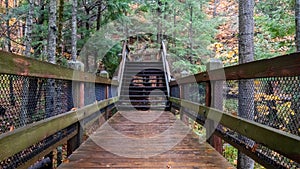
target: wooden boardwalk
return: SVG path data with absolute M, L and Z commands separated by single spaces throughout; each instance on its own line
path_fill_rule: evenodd
M 199 137 L 190 130 L 170 112 L 150 111 L 121 111 L 116 114 L 100 128 L 70 156 L 68 163 L 63 164 L 58 168 L 147 168 L 156 168 L 160 169 L 177 168 L 181 169 L 186 168 L 196 169 L 201 168 L 221 168 L 219 169 L 233 168 L 225 159 L 208 144 L 199 141 Z

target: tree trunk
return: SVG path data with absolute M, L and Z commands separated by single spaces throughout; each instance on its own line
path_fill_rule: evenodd
M 101 26 L 102 16 L 102 0 L 100 0 L 100 2 L 98 6 L 97 22 L 97 25 L 96 30 L 100 30 Z
M 5 45 L 8 52 L 12 52 L 11 47 L 11 42 L 10 38 L 11 38 L 10 32 L 9 17 L 6 18 L 6 34 L 7 32 L 6 39 L 6 45 Z M 5 4 L 6 14 L 8 17 L 9 11 L 9 0 L 5 0 Z
M 55 64 L 56 62 L 56 34 L 57 30 L 56 23 L 56 0 L 50 0 L 49 9 L 49 18 L 48 37 L 48 49 L 47 47 L 48 62 Z M 53 116 L 55 112 L 54 113 L 55 93 L 55 80 L 53 79 L 48 79 L 47 81 L 46 100 L 45 106 L 46 112 L 46 118 Z
M 77 46 L 76 48 L 77 44 L 77 0 L 73 0 L 72 13 L 72 39 L 71 37 L 72 41 L 72 52 L 71 56 L 73 61 L 76 61 L 77 55 Z
M 62 56 L 63 55 L 62 51 L 63 45 L 62 34 L 63 24 L 63 20 L 64 4 L 64 0 L 59 0 L 58 16 L 58 28 L 57 43 L 57 47 L 56 47 L 58 55 Z
M 254 0 L 239 0 L 239 64 L 250 62 L 254 60 L 254 18 L 253 20 L 254 12 Z M 239 80 L 239 96 L 238 101 L 239 105 L 238 110 L 238 116 L 248 119 L 253 120 L 254 114 L 254 87 L 253 80 Z M 244 154 L 239 151 L 238 154 L 238 161 L 237 168 L 242 169 L 250 169 L 254 168 L 254 161 L 250 158 Z M 250 146 L 254 142 L 240 135 L 240 139 Z
M 295 14 L 296 30 L 296 50 L 299 51 L 300 51 L 300 0 L 295 0 Z
M 56 62 L 55 58 L 56 52 L 56 35 L 57 31 L 56 20 L 56 0 L 50 0 L 49 9 L 49 18 L 48 35 L 48 50 L 47 48 L 48 54 L 48 62 L 55 64 Z
M 161 21 L 162 17 L 161 19 L 162 12 L 161 5 L 162 7 L 162 2 L 159 0 L 158 1 L 157 16 L 157 43 L 160 44 L 162 39 L 161 34 L 162 30 L 161 29 L 162 23 Z
M 39 58 L 41 56 L 46 56 L 46 51 L 47 45 L 39 44 L 39 43 L 37 44 L 32 46 L 32 47 L 34 51 L 34 56 L 35 58 Z M 43 12 L 41 12 L 41 13 L 36 20 L 37 20 L 37 25 L 41 25 L 43 24 L 45 20 L 45 16 Z M 40 0 L 37 5 L 41 8 L 38 10 L 42 11 L 45 10 L 45 4 L 44 0 Z M 34 39 L 34 41 L 43 41 L 45 40 L 41 37 L 37 38 L 39 39 Z
M 193 21 L 193 7 L 194 6 L 190 5 L 190 21 L 189 36 L 189 44 L 190 42 L 189 46 L 190 50 L 189 48 L 189 60 L 192 65 L 193 63 L 192 54 L 193 48 L 193 44 L 192 40 L 193 36 L 193 23 L 192 25 Z
M 35 98 L 35 95 L 36 89 L 34 85 L 36 82 L 32 79 L 27 77 L 23 80 L 22 91 L 23 91 L 21 105 L 21 125 L 24 126 L 30 121 L 31 121 L 31 115 L 34 113 L 28 111 L 34 111 L 36 106 L 32 107 L 31 103 L 35 104 L 34 103 L 35 100 L 31 100 L 30 98 L 34 98 L 32 96 L 33 94 Z M 34 5 L 34 1 L 32 0 L 28 0 L 29 6 L 28 14 L 26 18 L 25 35 L 25 49 L 24 54 L 26 57 L 30 57 L 31 55 L 30 51 L 32 47 L 31 42 L 32 44 L 32 29 L 33 21 Z
M 24 54 L 26 57 L 30 57 L 31 54 L 30 51 L 32 47 L 31 45 L 32 41 L 32 30 L 33 22 L 34 6 L 34 1 L 32 0 L 28 0 L 29 5 L 29 9 L 28 14 L 26 18 L 25 35 L 25 49 Z
M 176 10 L 174 7 L 173 12 L 173 30 L 172 34 L 173 32 L 172 38 L 174 39 L 173 43 L 173 47 L 177 46 L 176 45 L 176 41 L 175 40 L 176 36 L 175 38 L 176 34 L 176 28 L 175 30 L 176 26 Z

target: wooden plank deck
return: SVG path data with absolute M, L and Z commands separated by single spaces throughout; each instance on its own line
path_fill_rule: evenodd
M 156 168 L 160 169 L 181 168 L 179 169 L 188 168 L 194 169 L 203 168 L 208 169 L 212 168 L 216 169 L 233 168 L 226 160 L 207 143 L 200 142 L 198 136 L 194 133 L 171 113 L 170 112 L 148 111 L 138 112 L 140 111 L 121 111 L 116 114 L 107 122 L 101 127 L 69 157 L 69 162 L 62 164 L 59 168 L 63 169 L 68 168 Z

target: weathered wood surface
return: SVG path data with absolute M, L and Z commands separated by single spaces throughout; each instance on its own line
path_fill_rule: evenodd
M 66 80 L 77 81 L 96 83 L 118 86 L 118 81 L 113 81 L 109 79 L 94 75 L 94 74 L 75 70 L 56 65 L 46 62 L 39 61 L 35 59 L 11 53 L 0 51 L 0 73 L 6 74 L 10 74 L 24 76 L 29 76 L 41 78 L 49 78 Z
M 213 81 L 222 80 L 229 80 L 252 79 L 258 78 L 277 77 L 281 77 L 300 76 L 300 52 L 284 55 L 269 59 L 265 59 L 247 63 L 242 64 L 223 68 L 206 72 L 204 72 L 177 79 L 177 81 L 172 81 L 169 86 L 174 86 L 178 84 L 185 84 L 189 83 Z
M 224 158 L 207 143 L 200 142 L 198 136 L 186 127 L 181 121 L 177 120 L 174 115 L 169 112 L 147 111 L 141 112 L 119 112 L 113 116 L 110 120 L 101 127 L 69 157 L 69 161 L 58 167 L 63 169 L 68 168 L 157 168 L 161 169 L 166 168 L 191 168 L 195 169 L 200 168 L 234 168 Z

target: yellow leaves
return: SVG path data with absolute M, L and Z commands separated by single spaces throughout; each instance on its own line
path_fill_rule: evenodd
M 10 26 L 14 25 L 17 20 L 15 19 L 17 18 L 11 18 L 9 21 L 9 26 Z
M 222 43 L 215 43 L 208 46 L 207 49 L 215 52 L 215 58 L 221 59 L 222 60 L 224 65 L 232 65 L 237 63 L 238 61 L 238 49 L 236 48 L 228 48 L 228 45 L 227 47 Z
M 235 53 L 234 51 L 229 51 L 227 55 L 227 59 L 228 58 L 230 59 L 234 57 Z
M 291 102 L 287 102 L 282 105 L 285 107 L 286 107 L 290 108 L 291 106 Z
M 256 107 L 258 112 L 262 113 L 260 114 L 268 115 L 269 113 L 269 107 L 265 105 L 259 105 L 257 106 Z
M 277 95 L 273 95 L 275 94 L 268 95 L 264 93 L 257 93 L 256 95 L 255 93 L 254 99 L 255 97 L 255 101 L 263 101 L 261 100 L 268 101 L 279 101 L 282 99 Z M 259 83 L 257 82 L 253 81 L 255 82 L 253 83 Z
M 223 49 L 224 45 L 220 43 L 216 43 L 214 44 L 216 51 L 221 51 Z

